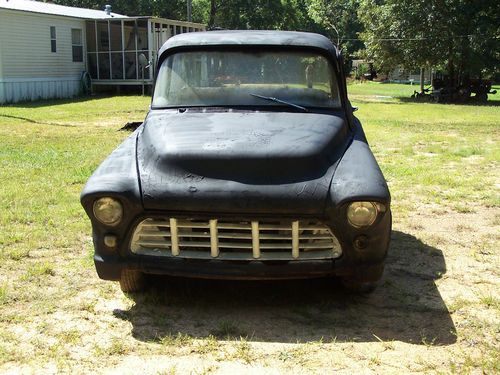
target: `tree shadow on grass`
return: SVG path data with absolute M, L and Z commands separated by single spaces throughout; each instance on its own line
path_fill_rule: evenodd
M 480 102 L 472 100 L 464 102 L 445 102 L 439 103 L 435 101 L 430 98 L 420 99 L 399 96 L 394 98 L 398 100 L 402 103 L 425 103 L 447 105 L 455 105 L 474 106 L 489 107 L 493 107 L 500 106 L 500 101 L 496 100 L 489 100 L 485 102 Z
M 456 342 L 456 331 L 448 310 L 442 299 L 434 282 L 446 272 L 445 261 L 441 250 L 428 246 L 409 234 L 394 231 L 385 273 L 380 286 L 375 292 L 368 296 L 350 295 L 343 291 L 336 281 L 328 278 L 320 279 L 266 282 L 246 281 L 222 281 L 156 277 L 152 279 L 151 289 L 146 294 L 133 296 L 136 303 L 130 310 L 114 310 L 114 315 L 133 324 L 133 337 L 143 341 L 155 341 L 166 336 L 187 335 L 197 338 L 206 338 L 212 335 L 219 338 L 243 336 L 252 341 L 291 343 L 318 341 L 347 341 L 362 342 L 399 340 L 410 343 L 430 345 L 447 345 Z
M 23 101 L 15 103 L 2 105 L 2 107 L 7 108 L 15 108 L 26 109 L 48 107 L 67 104 L 83 103 L 94 100 L 110 98 L 117 96 L 121 97 L 126 96 L 139 96 L 136 94 L 124 94 L 116 95 L 108 93 L 99 93 L 88 96 L 80 96 L 71 98 L 53 99 L 46 99 L 34 101 Z
M 0 118 L 4 118 L 13 119 L 24 121 L 30 123 L 42 125 L 60 126 L 63 127 L 76 127 L 76 125 L 68 124 L 56 123 L 52 122 L 40 121 L 25 117 L 12 115 L 0 114 Z
M 97 99 L 101 99 L 111 97 L 111 95 L 93 95 L 91 96 L 83 96 L 70 98 L 56 99 L 46 99 L 34 101 L 23 101 L 11 104 L 4 105 L 5 108 L 18 108 L 23 109 L 38 108 L 50 106 L 69 104 L 80 103 L 89 101 Z
M 418 104 L 437 104 L 445 106 L 454 105 L 458 105 L 480 107 L 495 107 L 500 106 L 500 100 L 489 100 L 483 103 L 479 102 L 469 101 L 471 102 L 460 102 L 454 103 L 450 102 L 444 103 L 438 103 L 430 99 L 416 99 L 409 96 L 397 96 L 371 95 L 365 96 L 353 95 L 352 101 L 356 103 L 371 104 L 387 104 L 398 105 L 411 103 Z

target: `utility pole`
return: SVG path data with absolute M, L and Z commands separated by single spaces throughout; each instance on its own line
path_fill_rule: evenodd
M 190 22 L 192 21 L 192 0 L 187 0 L 187 21 Z

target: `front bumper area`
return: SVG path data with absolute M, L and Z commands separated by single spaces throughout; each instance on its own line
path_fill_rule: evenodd
M 148 257 L 124 258 L 112 256 L 102 256 L 95 254 L 94 259 L 95 266 L 100 279 L 119 281 L 122 269 L 137 270 L 147 274 L 177 276 L 210 279 L 253 280 L 273 280 L 300 279 L 331 276 L 349 276 L 355 273 L 367 281 L 376 280 L 380 277 L 383 271 L 383 264 L 361 265 L 354 268 L 335 264 L 335 260 L 301 260 L 272 262 L 258 261 L 249 261 L 241 262 L 237 261 L 205 260 L 173 258 L 161 259 L 154 257 Z
M 333 260 L 316 260 L 280 262 L 248 261 L 223 261 L 214 259 L 206 260 L 176 258 L 140 257 L 131 258 L 109 257 L 103 257 L 95 254 L 94 259 L 97 272 L 101 279 L 110 280 L 119 280 L 122 269 L 129 269 L 138 270 L 147 274 L 153 274 L 211 279 L 231 279 L 235 280 L 270 279 L 295 279 L 319 277 L 334 274 Z

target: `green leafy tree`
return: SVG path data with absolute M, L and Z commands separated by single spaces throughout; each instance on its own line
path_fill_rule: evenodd
M 366 45 L 366 57 L 374 62 L 378 68 L 387 71 L 397 66 L 402 66 L 407 69 L 434 67 L 446 69 L 453 82 L 457 82 L 468 76 L 475 75 L 490 75 L 499 69 L 500 3 L 480 0 L 360 0 L 359 17 L 364 26 L 364 31 L 360 34 Z
M 291 30 L 310 30 L 314 29 L 315 24 L 308 13 L 308 0 L 255 0 L 251 1 L 247 0 L 193 0 L 193 15 L 196 20 L 206 23 L 211 28 L 238 29 L 268 29 Z
M 346 61 L 355 57 L 364 46 L 358 35 L 363 30 L 363 26 L 358 17 L 359 0 L 309 0 L 308 12 L 311 18 L 321 26 L 328 37 L 342 49 Z

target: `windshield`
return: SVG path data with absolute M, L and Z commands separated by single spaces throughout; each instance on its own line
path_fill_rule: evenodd
M 332 67 L 328 60 L 321 55 L 309 52 L 277 51 L 260 52 L 254 51 L 212 51 L 175 52 L 163 61 L 158 74 L 152 104 L 152 108 L 163 108 L 185 106 L 283 106 L 290 103 L 304 107 L 339 108 L 340 104 L 337 81 Z M 277 100 L 264 100 L 263 96 Z

